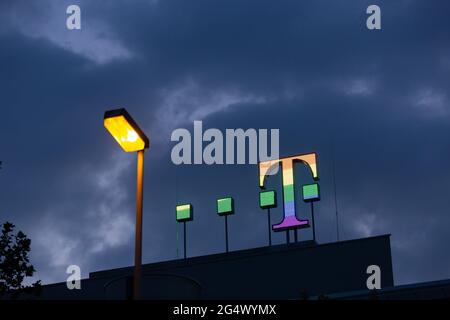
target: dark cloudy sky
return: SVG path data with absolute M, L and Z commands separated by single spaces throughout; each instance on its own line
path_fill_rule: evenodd
M 280 156 L 317 150 L 323 200 L 316 206 L 318 240 L 322 243 L 336 240 L 336 225 L 332 178 L 333 145 L 335 152 L 341 238 L 349 239 L 390 233 L 396 284 L 450 278 L 450 167 L 450 18 L 449 1 L 402 0 L 377 1 L 171 0 L 102 1 L 0 0 L 0 160 L 4 161 L 0 176 L 0 222 L 11 220 L 32 239 L 32 260 L 38 271 L 36 276 L 46 283 L 65 280 L 67 265 L 80 264 L 84 278 L 92 271 L 133 264 L 134 226 L 135 154 L 124 154 L 102 126 L 104 110 L 125 106 L 151 138 L 151 147 L 146 153 L 143 262 L 149 263 L 183 256 L 173 212 L 176 202 L 193 202 L 196 220 L 188 225 L 189 255 L 202 255 L 224 251 L 223 220 L 215 215 L 215 199 L 226 194 L 235 197 L 236 215 L 229 219 L 231 250 L 264 246 L 267 242 L 265 213 L 258 208 L 258 180 L 256 166 L 174 166 L 170 159 L 172 129 L 183 127 L 192 130 L 193 120 L 203 120 L 204 128 L 280 128 Z M 382 31 L 368 31 L 365 25 L 367 5 L 377 3 L 382 9 Z M 79 4 L 82 11 L 82 31 L 66 30 L 66 7 L 71 4 Z M 309 183 L 305 169 L 298 167 L 297 178 Z M 298 201 L 299 212 L 307 217 L 308 207 Z M 303 229 L 300 239 L 310 239 L 312 233 Z M 281 219 L 281 209 L 276 209 L 273 220 Z M 282 243 L 285 235 L 277 234 L 274 241 Z

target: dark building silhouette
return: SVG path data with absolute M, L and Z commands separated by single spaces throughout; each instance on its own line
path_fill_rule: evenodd
M 297 299 L 346 292 L 353 292 L 366 289 L 366 281 L 369 276 L 366 272 L 368 265 L 378 265 L 381 269 L 381 279 L 382 287 L 393 287 L 393 277 L 389 235 L 324 244 L 320 244 L 310 241 L 244 250 L 143 265 L 142 297 L 146 299 Z M 133 267 L 92 272 L 88 279 L 82 280 L 81 290 L 68 290 L 65 282 L 44 286 L 40 298 L 45 299 L 128 299 L 132 297 L 132 283 Z
M 142 299 L 319 299 L 323 298 L 336 299 L 450 299 L 450 280 L 400 286 L 394 286 L 390 242 L 390 234 L 374 237 L 322 244 L 309 241 L 237 251 L 143 265 Z M 55 284 L 45 285 L 38 299 L 132 299 L 133 267 L 121 268 L 90 273 L 89 278 L 81 281 L 81 290 L 68 290 L 65 282 Z M 366 282 L 369 276 L 366 268 L 371 265 L 378 265 L 381 270 L 381 290 L 368 290 Z

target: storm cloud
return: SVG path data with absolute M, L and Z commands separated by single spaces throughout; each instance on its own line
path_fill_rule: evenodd
M 215 199 L 228 194 L 235 197 L 236 215 L 230 218 L 230 250 L 267 245 L 265 213 L 258 207 L 257 167 L 253 165 L 227 166 L 173 166 L 170 157 L 170 133 L 179 126 L 192 130 L 194 120 L 202 120 L 204 128 L 280 128 L 280 156 L 317 151 L 322 199 L 316 208 L 318 242 L 336 241 L 336 227 L 332 165 L 335 158 L 339 225 L 342 240 L 391 233 L 395 284 L 443 279 L 450 276 L 449 234 L 450 144 L 450 87 L 449 4 L 443 1 L 376 1 L 382 11 L 382 30 L 370 31 L 365 26 L 368 1 L 185 1 L 181 0 L 125 1 L 39 1 L 2 1 L 0 5 L 0 160 L 4 161 L 0 176 L 0 221 L 12 221 L 32 239 L 32 260 L 38 271 L 36 277 L 47 283 L 64 280 L 67 265 L 79 264 L 85 277 L 91 271 L 133 264 L 135 154 L 123 154 L 101 124 L 104 110 L 125 106 L 151 139 L 146 157 L 144 209 L 144 263 L 182 257 L 181 230 L 174 219 L 175 204 L 188 201 L 194 204 L 195 220 L 188 225 L 188 255 L 193 256 L 224 251 L 223 222 L 215 213 Z M 67 5 L 78 4 L 82 12 L 82 29 L 69 31 L 65 26 Z M 299 167 L 296 174 L 303 181 L 311 181 L 305 169 Z M 270 177 L 270 186 L 279 190 L 280 178 Z M 299 239 L 311 239 L 311 230 L 301 230 Z M 308 206 L 298 203 L 301 214 L 308 217 Z M 277 208 L 272 219 L 281 219 L 281 208 Z M 283 243 L 284 235 L 276 234 L 275 243 Z

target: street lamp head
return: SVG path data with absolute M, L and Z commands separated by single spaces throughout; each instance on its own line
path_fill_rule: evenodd
M 149 147 L 149 140 L 143 132 L 125 109 L 121 107 L 121 109 L 110 110 L 105 112 L 104 119 L 104 126 L 110 133 L 123 149 L 126 152 L 131 152 L 143 150 Z

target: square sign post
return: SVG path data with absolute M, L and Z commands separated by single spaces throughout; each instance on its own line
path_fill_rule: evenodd
M 186 235 L 186 222 L 188 221 L 192 221 L 193 219 L 193 209 L 192 204 L 182 204 L 176 206 L 176 220 L 177 222 L 181 222 L 183 223 L 184 239 L 184 259 L 188 258 L 187 257 L 187 252 L 186 247 L 187 249 L 186 240 L 187 236 Z
M 220 216 L 225 216 L 225 234 L 226 252 L 229 252 L 228 237 L 228 221 L 227 219 L 228 215 L 234 214 L 234 199 L 231 197 L 227 197 L 225 198 L 217 199 L 217 214 Z
M 259 195 L 259 203 L 261 208 L 263 209 L 267 209 L 268 223 L 269 247 L 270 245 L 271 247 L 272 243 L 271 232 L 272 232 L 271 228 L 271 224 L 270 209 L 273 208 L 277 207 L 277 203 L 276 192 L 274 191 L 261 191 Z
M 311 204 L 311 210 L 313 229 L 313 240 L 316 241 L 315 229 L 314 210 L 314 202 L 320 200 L 320 194 L 319 185 L 316 183 L 312 184 L 310 184 L 302 186 L 303 200 L 305 202 L 310 202 Z

